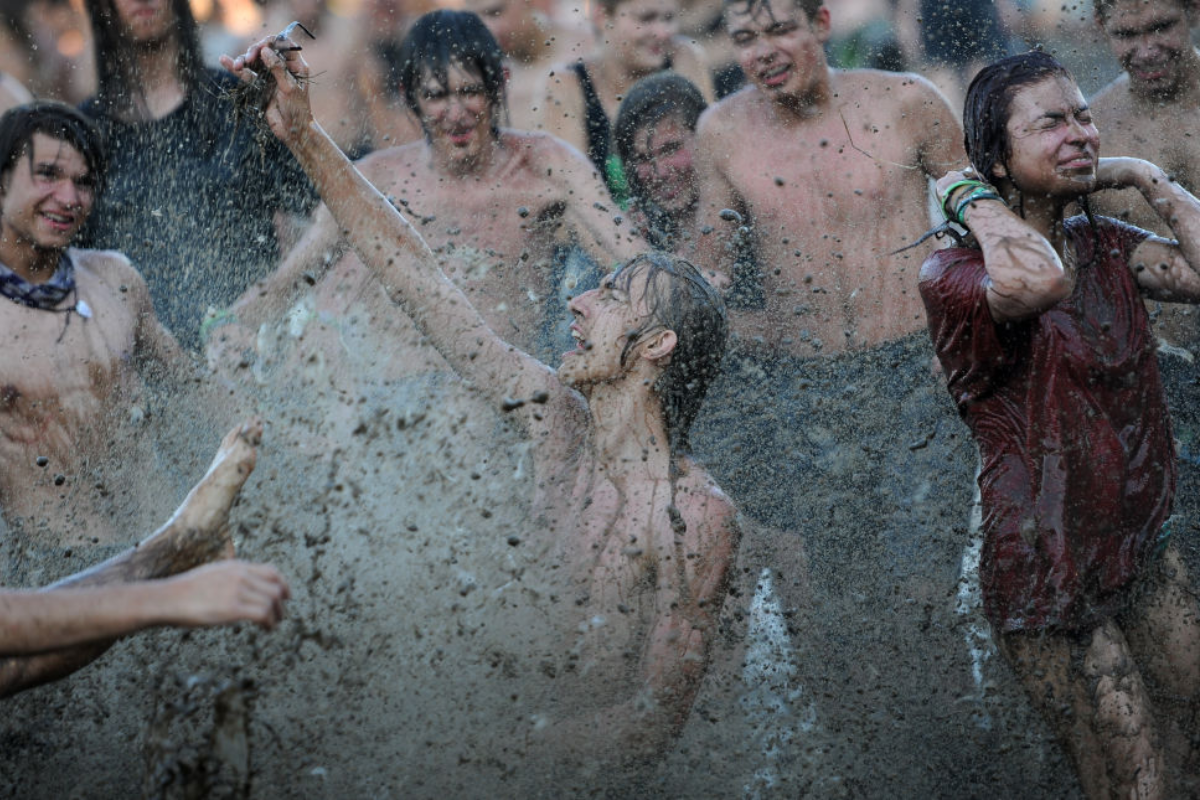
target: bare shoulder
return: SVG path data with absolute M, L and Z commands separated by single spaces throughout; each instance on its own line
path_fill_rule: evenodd
M 1108 84 L 1093 95 L 1089 100 L 1089 104 L 1093 113 L 1123 113 L 1127 111 L 1130 103 L 1129 82 L 1128 75 L 1123 73 L 1118 78 Z
M 75 265 L 77 275 L 93 277 L 106 284 L 116 287 L 125 287 L 125 290 L 145 290 L 145 281 L 126 255 L 116 250 L 97 250 L 72 248 L 68 251 Z
M 354 163 L 358 169 L 367 179 L 373 183 L 378 179 L 390 178 L 395 176 L 398 171 L 416 167 L 420 162 L 420 158 L 425 146 L 423 140 L 387 148 L 373 152 Z
M 680 473 L 675 483 L 675 502 L 691 528 L 696 527 L 700 536 L 705 539 L 725 535 L 731 531 L 736 515 L 736 508 L 730 499 L 719 487 L 708 471 L 689 458 L 683 458 L 679 466 Z
M 730 154 L 730 150 L 718 144 L 726 141 L 733 136 L 743 135 L 755 128 L 755 116 L 760 110 L 762 99 L 761 92 L 751 84 L 707 107 L 699 119 L 697 127 L 698 140 L 701 147 L 716 148 L 718 153 Z
M 902 73 L 865 69 L 835 71 L 833 84 L 835 93 L 844 101 L 870 101 L 862 107 L 877 115 L 931 108 L 950 113 L 949 103 L 932 82 L 916 73 Z
M 546 132 L 511 129 L 503 129 L 501 141 L 503 145 L 524 154 L 536 163 L 574 162 L 587 159 L 576 148 L 560 138 Z

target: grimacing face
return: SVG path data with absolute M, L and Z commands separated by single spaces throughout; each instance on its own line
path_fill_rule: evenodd
M 427 72 L 417 91 L 417 106 L 422 125 L 428 135 L 435 153 L 451 162 L 466 162 L 478 159 L 493 142 L 493 110 L 481 76 L 456 64 L 452 64 L 447 72 L 447 85 L 443 85 Z
M 1073 80 L 1062 75 L 1052 76 L 1017 91 L 1010 103 L 1007 127 L 1010 149 L 1007 167 L 996 166 L 1002 174 L 995 176 L 1008 178 L 1023 192 L 1070 198 L 1090 191 L 1095 184 L 1100 141 L 1098 132 L 1082 94 Z
M 649 269 L 636 267 L 626 291 L 620 272 L 607 275 L 598 288 L 583 293 L 571 300 L 568 306 L 575 319 L 571 329 L 577 348 L 564 354 L 558 372 L 559 378 L 566 384 L 578 387 L 614 380 L 629 372 L 637 355 L 636 350 L 621 364 L 621 358 L 632 332 L 640 330 L 650 314 L 644 300 L 650 273 Z M 652 329 L 641 334 L 642 339 L 656 331 Z
M 649 200 L 668 213 L 681 213 L 697 203 L 699 191 L 694 160 L 695 134 L 676 117 L 669 116 L 638 130 L 633 138 L 633 151 L 629 167 L 635 174 Z
M 752 4 L 736 3 L 728 7 L 725 13 L 726 28 L 736 50 L 738 63 L 750 82 L 770 96 L 780 98 L 802 98 L 808 96 L 819 82 L 827 67 L 824 55 L 824 45 L 830 34 L 829 11 L 822 6 L 811 20 L 802 9 L 788 0 L 764 0 Z

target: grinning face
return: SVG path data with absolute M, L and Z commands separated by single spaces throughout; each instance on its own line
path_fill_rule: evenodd
M 1111 7 L 1102 23 L 1111 50 L 1129 76 L 1131 89 L 1137 94 L 1170 97 L 1177 95 L 1184 87 L 1187 64 L 1196 60 L 1190 37 L 1190 20 L 1181 0 L 1120 0 Z
M 737 52 L 738 62 L 748 79 L 760 90 L 777 100 L 808 99 L 819 86 L 827 73 L 824 45 L 830 34 L 829 11 L 822 6 L 810 20 L 804 11 L 788 0 L 763 0 L 759 2 L 737 2 L 727 7 L 725 14 L 726 27 Z
M 481 75 L 453 63 L 447 71 L 447 85 L 443 85 L 432 75 L 427 72 L 417 94 L 417 106 L 422 125 L 439 160 L 452 166 L 469 168 L 480 163 L 494 143 L 493 125 L 494 111 L 490 104 Z
M 670 52 L 673 38 L 678 32 L 678 0 L 625 0 L 615 7 L 611 14 L 605 14 L 601 10 L 603 35 L 606 45 L 618 51 L 621 62 L 635 72 L 646 73 L 657 71 L 663 67 Z
M 170 36 L 175 20 L 174 14 L 170 6 L 170 0 L 114 0 L 117 16 L 130 41 L 135 44 L 150 44 L 163 41 Z
M 70 144 L 41 133 L 35 133 L 31 141 L 32 163 L 25 152 L 20 156 L 9 171 L 0 178 L 0 231 L 6 240 L 25 244 L 39 250 L 60 250 L 68 246 L 85 221 L 92 208 L 95 182 L 82 155 Z
M 611 381 L 622 377 L 630 371 L 639 352 L 633 350 L 623 366 L 620 360 L 631 334 L 641 329 L 649 316 L 644 300 L 649 272 L 643 268 L 635 270 L 626 292 L 620 272 L 608 275 L 599 288 L 586 292 L 573 299 L 568 306 L 576 321 L 570 328 L 578 346 L 564 355 L 557 374 L 564 383 L 578 387 Z M 644 340 L 663 329 L 652 327 L 640 335 Z
M 1050 197 L 1076 197 L 1091 191 L 1095 184 L 1099 145 L 1099 134 L 1077 84 L 1066 76 L 1054 76 L 1019 90 L 1010 101 L 1007 127 L 1010 149 L 1007 168 L 998 165 L 999 177 L 1008 177 L 1022 192 L 1043 194 Z
M 630 166 L 649 199 L 668 214 L 680 213 L 694 206 L 699 198 L 694 159 L 695 134 L 676 118 L 668 117 L 638 130 L 634 137 Z

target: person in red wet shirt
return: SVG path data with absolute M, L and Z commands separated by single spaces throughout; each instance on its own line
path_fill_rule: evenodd
M 980 573 L 985 613 L 998 636 L 999 647 L 1070 753 L 1088 797 L 1195 797 L 1198 753 L 1195 725 L 1200 677 L 1200 608 L 1177 550 L 1164 533 L 1174 491 L 1175 470 L 1173 442 L 1143 296 L 1178 302 L 1200 303 L 1200 203 L 1153 164 L 1134 158 L 1098 159 L 1099 135 L 1075 81 L 1059 63 L 1045 53 L 1028 53 L 999 61 L 980 72 L 969 89 L 963 121 L 971 167 L 942 177 L 937 189 L 948 217 L 970 231 L 964 246 L 940 250 L 925 261 L 920 282 L 931 334 L 952 395 L 980 448 L 984 545 Z M 1088 212 L 1087 196 L 1102 188 L 1136 188 L 1171 228 L 1177 242 Z M 1073 204 L 1086 213 L 1065 218 Z

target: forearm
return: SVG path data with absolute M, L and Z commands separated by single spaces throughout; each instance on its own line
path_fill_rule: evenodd
M 1169 226 L 1187 263 L 1195 272 L 1200 263 L 1200 201 L 1157 166 L 1142 161 L 1134 184 L 1150 206 L 1165 224 Z
M 63 588 L 32 591 L 0 590 L 0 655 L 13 656 L 41 654 L 82 644 L 113 639 L 166 621 L 166 605 L 158 581 L 101 587 Z

